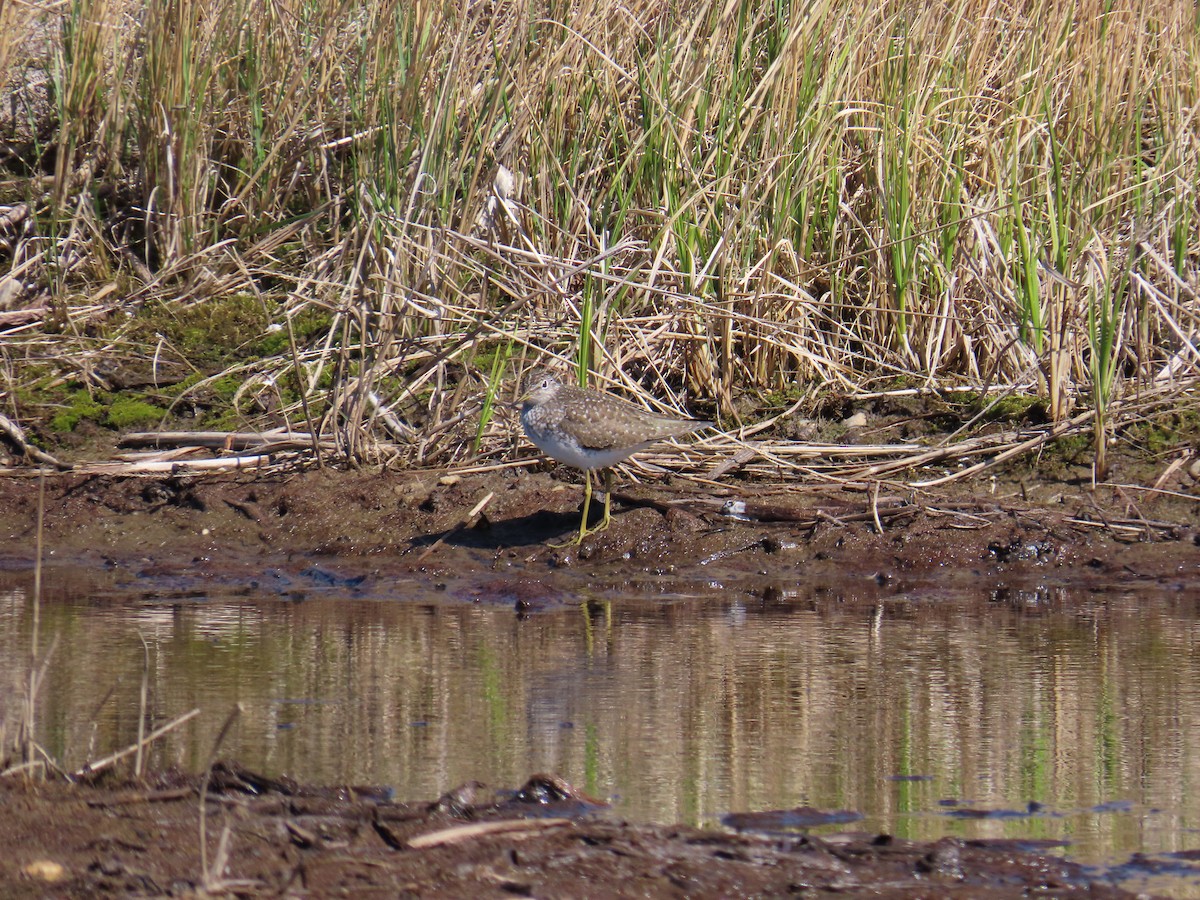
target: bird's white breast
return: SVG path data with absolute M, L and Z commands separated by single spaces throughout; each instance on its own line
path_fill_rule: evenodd
M 644 444 L 626 448 L 584 449 L 575 438 L 556 427 L 538 427 L 527 412 L 523 411 L 521 417 L 522 424 L 526 434 L 532 443 L 545 453 L 560 462 L 583 470 L 607 468 L 620 462 L 644 446 Z

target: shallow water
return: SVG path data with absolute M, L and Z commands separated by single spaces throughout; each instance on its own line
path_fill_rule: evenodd
M 389 600 L 332 577 L 299 600 L 256 589 L 129 587 L 63 568 L 49 571 L 40 612 L 40 647 L 53 650 L 39 696 L 37 736 L 53 758 L 70 769 L 135 741 L 147 643 L 149 725 L 155 728 L 196 707 L 200 715 L 155 744 L 151 762 L 202 769 L 234 704 L 242 709 L 219 752 L 253 769 L 313 782 L 390 785 L 400 799 L 432 798 L 469 779 L 514 788 L 536 771 L 552 771 L 633 819 L 715 825 L 726 812 L 807 807 L 862 812 L 862 822 L 834 827 L 929 839 L 946 835 L 1068 841 L 1065 856 L 1108 867 L 1139 853 L 1160 855 L 1200 849 L 1200 601 L 1175 594 L 1073 592 L 1067 585 L 978 597 L 960 585 L 933 593 L 880 591 L 877 602 L 747 578 L 647 581 L 630 594 L 592 588 L 567 607 L 520 618 L 510 606 L 469 604 L 444 591 L 399 586 Z M 13 722 L 28 673 L 32 620 L 28 573 L 0 573 L 0 715 Z M 1152 885 L 1180 896 L 1200 896 L 1200 863 L 1161 855 L 1173 869 Z

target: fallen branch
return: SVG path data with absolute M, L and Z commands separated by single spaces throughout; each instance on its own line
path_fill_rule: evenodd
M 21 309 L 0 311 L 0 328 L 16 328 L 33 323 L 40 323 L 50 311 L 50 307 L 45 304 Z
M 277 450 L 293 449 L 298 450 L 312 449 L 314 442 L 311 433 L 288 431 L 280 429 L 264 432 L 136 432 L 125 435 L 120 442 L 120 446 L 161 448 L 182 447 L 203 447 L 228 451 L 237 451 L 249 449 L 258 449 L 268 446 Z M 324 449 L 335 449 L 335 443 L 329 439 L 323 439 L 316 443 Z
M 0 434 L 4 435 L 22 453 L 43 464 L 53 466 L 61 470 L 69 470 L 73 466 L 61 462 L 51 455 L 30 444 L 26 438 L 22 429 L 14 422 L 0 413 Z
M 87 763 L 73 774 L 76 779 L 88 776 L 108 767 L 125 758 L 136 753 L 142 748 L 195 717 L 199 714 L 200 710 L 196 708 L 161 727 L 133 745 L 94 762 Z
M 190 787 L 152 791 L 140 791 L 120 794 L 102 799 L 89 800 L 87 805 L 94 808 L 101 808 L 149 803 L 162 803 L 183 800 L 195 795 L 196 790 Z
M 513 838 L 526 837 L 542 831 L 572 824 L 572 820 L 561 818 L 546 818 L 542 819 L 528 819 L 508 820 L 474 823 L 423 834 L 408 841 L 407 846 L 411 849 L 424 849 L 458 843 L 484 836 L 503 834 Z
M 486 506 L 494 498 L 494 492 L 489 492 L 458 524 L 446 532 L 417 557 L 417 562 L 423 561 L 449 537 L 471 526 Z
M 921 508 L 905 500 L 890 498 L 880 498 L 868 507 L 855 510 L 845 506 L 833 508 L 827 507 L 798 506 L 776 503 L 765 503 L 760 501 L 728 500 L 720 505 L 720 513 L 725 516 L 744 521 L 793 523 L 800 527 L 815 527 L 821 520 L 843 526 L 852 522 L 869 522 L 882 533 L 883 523 L 919 514 Z
M 1097 520 L 1075 517 L 1071 517 L 1066 520 L 1069 524 L 1086 527 L 1103 529 L 1116 533 L 1131 535 L 1145 535 L 1159 532 L 1169 535 L 1179 530 L 1180 524 L 1176 523 L 1138 519 L 1119 519 Z
M 175 474 L 197 471 L 216 471 L 264 468 L 278 461 L 270 453 L 197 460 L 180 460 L 98 463 L 77 467 L 76 471 L 81 474 L 98 475 L 134 475 L 168 473 Z

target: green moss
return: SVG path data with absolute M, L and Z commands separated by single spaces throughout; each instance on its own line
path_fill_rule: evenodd
M 105 422 L 108 426 L 119 429 L 152 424 L 156 424 L 161 421 L 164 415 L 163 409 L 139 399 L 128 397 L 119 397 L 113 401 L 109 408 Z
M 273 356 L 278 355 L 290 349 L 289 338 L 285 326 L 269 332 L 267 336 L 257 345 L 261 356 Z
M 124 394 L 113 395 L 100 391 L 90 394 L 85 389 L 78 389 L 67 396 L 65 406 L 52 416 L 49 423 L 51 430 L 61 433 L 73 432 L 81 421 L 89 420 L 97 424 L 117 429 L 160 423 L 165 414 L 163 409 L 136 396 Z
M 1011 394 L 998 398 L 993 398 L 971 391 L 952 391 L 944 393 L 943 398 L 950 404 L 965 406 L 971 417 L 987 410 L 983 420 L 989 422 L 1042 423 L 1047 421 L 1046 400 L 1035 395 L 1019 394 Z
M 1061 437 L 1051 443 L 1051 447 L 1063 460 L 1074 463 L 1083 464 L 1089 464 L 1094 455 L 1094 436 L 1086 431 Z
M 332 326 L 332 316 L 327 310 L 309 307 L 292 318 L 292 326 L 298 346 L 304 347 L 315 337 L 324 333 Z M 290 345 L 286 324 L 276 323 L 282 326 L 269 331 L 264 339 L 260 341 L 256 349 L 258 355 L 265 357 L 278 355 L 290 351 Z
M 207 387 L 216 401 L 225 404 L 231 403 L 244 382 L 241 378 L 233 376 L 222 376 L 208 383 Z
M 197 368 L 220 367 L 234 360 L 248 357 L 257 349 L 258 341 L 268 329 L 270 308 L 257 298 L 246 293 L 227 297 L 212 297 L 187 307 L 159 302 L 148 303 L 140 312 L 130 331 L 132 342 L 153 346 L 160 334 L 172 347 Z
M 794 386 L 781 391 L 774 391 L 764 396 L 762 405 L 766 408 L 771 409 L 789 406 L 801 397 L 804 393 L 804 389 L 799 386 Z
M 97 422 L 102 421 L 105 411 L 104 405 L 95 397 L 81 389 L 68 396 L 66 407 L 54 415 L 50 421 L 50 428 L 54 431 L 62 433 L 72 432 L 81 420 L 88 419 Z
M 1134 444 L 1139 446 L 1152 455 L 1159 455 L 1195 443 L 1200 433 L 1200 410 L 1189 408 L 1177 408 L 1138 423 L 1133 424 L 1122 430 L 1124 436 Z
M 176 384 L 167 386 L 163 388 L 163 394 L 169 397 L 174 398 L 181 396 L 190 391 L 206 377 L 201 373 L 192 373 Z
M 1039 421 L 1044 421 L 1049 417 L 1045 399 L 1036 396 L 1011 394 L 998 400 L 990 409 L 988 413 L 988 419 L 994 421 L 1025 421 L 1033 419 Z

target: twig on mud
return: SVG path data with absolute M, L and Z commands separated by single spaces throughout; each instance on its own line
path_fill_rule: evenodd
M 1115 489 L 1125 503 L 1127 512 L 1131 511 L 1136 517 L 1136 521 L 1140 521 L 1146 524 L 1145 532 L 1147 539 L 1153 540 L 1155 536 L 1149 526 L 1149 522 L 1136 502 L 1130 497 L 1126 493 L 1123 488 L 1118 486 Z M 1095 502 L 1093 494 L 1093 504 Z
M 488 474 L 510 469 L 514 470 L 533 468 L 543 463 L 543 457 L 529 457 L 515 460 L 486 462 L 478 462 L 450 467 L 444 470 L 447 474 L 464 476 L 476 474 Z
M 69 774 L 63 770 L 44 748 L 40 744 L 34 743 L 32 749 L 40 758 L 0 771 L 0 777 L 10 777 L 26 771 L 40 771 L 44 774 L 47 769 L 66 781 L 70 780 Z
M 87 806 L 100 808 L 148 803 L 172 802 L 186 799 L 195 794 L 195 789 L 190 787 L 152 791 L 140 791 L 87 801 Z
M 1008 459 L 1031 450 L 1081 427 L 1095 418 L 1095 410 L 1088 410 L 1041 433 L 1032 438 L 1018 443 L 982 462 L 946 476 L 921 482 L 914 483 L 914 487 L 929 487 L 940 486 L 975 474 L 995 466 Z
M 552 828 L 559 828 L 573 824 L 572 820 L 563 818 L 547 818 L 543 819 L 524 819 L 483 822 L 457 826 L 417 836 L 406 843 L 409 849 L 424 849 L 458 843 L 480 837 L 501 834 L 512 840 L 531 836 Z
M 0 434 L 8 438 L 11 443 L 23 454 L 43 464 L 52 466 L 61 470 L 70 470 L 73 465 L 62 462 L 28 442 L 22 429 L 14 422 L 0 413 Z
M 108 475 L 129 476 L 165 473 L 174 474 L 201 471 L 207 472 L 249 469 L 261 470 L 274 466 L 282 466 L 289 460 L 300 459 L 294 454 L 275 454 L 268 453 L 199 460 L 169 460 L 165 461 L 97 463 L 80 466 L 75 469 L 77 473 L 87 475 Z
M 32 772 L 36 770 L 43 770 L 46 763 L 42 760 L 34 760 L 15 765 L 0 771 L 0 777 L 11 777 L 26 772 Z
M 1176 491 L 1171 491 L 1155 487 L 1148 487 L 1139 485 L 1127 484 L 1118 485 L 1114 483 L 1106 482 L 1099 482 L 1095 487 L 1108 487 L 1119 488 L 1123 490 L 1133 490 L 1152 493 L 1159 495 L 1196 502 L 1200 502 L 1200 496 Z
M 646 507 L 654 509 L 665 514 L 674 509 L 693 507 L 711 508 L 714 502 L 711 497 L 680 497 L 669 500 L 664 500 L 653 497 L 636 495 L 614 490 L 611 497 L 625 506 Z
M 722 515 L 746 521 L 793 523 L 802 528 L 812 528 L 822 521 L 844 527 L 855 522 L 871 522 L 882 531 L 883 523 L 917 514 L 922 508 L 902 498 L 876 497 L 870 506 L 856 510 L 844 507 L 833 509 L 817 507 L 802 507 L 759 501 L 729 500 L 719 503 L 719 510 Z
M 978 530 L 989 527 L 995 523 L 984 516 L 967 513 L 963 511 L 930 506 L 926 506 L 923 510 L 932 517 L 945 515 L 968 520 L 973 524 L 964 524 L 950 523 L 948 527 L 964 530 Z
M 152 732 L 142 740 L 122 750 L 96 761 L 88 763 L 72 774 L 74 778 L 86 777 L 112 765 L 124 758 L 139 752 L 140 748 L 149 744 L 193 718 L 200 713 L 200 709 L 195 708 Z
M 321 845 L 319 837 L 314 833 L 304 828 L 294 821 L 289 820 L 285 820 L 284 825 L 293 843 L 302 848 L 306 849 Z
M 815 511 L 819 520 L 836 525 L 842 528 L 847 528 L 849 520 L 835 516 L 823 510 L 819 509 Z
M 114 458 L 118 461 L 135 465 L 147 462 L 164 462 L 181 460 L 199 452 L 203 452 L 206 448 L 193 447 L 181 447 L 169 450 L 132 451 L 132 452 L 115 454 Z
M 0 336 L 10 336 L 23 326 L 27 326 L 41 323 L 51 309 L 48 304 L 21 309 L 0 311 L 0 330 Z
M 489 492 L 458 524 L 446 532 L 417 557 L 417 562 L 423 561 L 448 538 L 472 525 L 474 521 L 494 496 L 494 492 Z
M 1193 451 L 1189 450 L 1182 453 L 1171 462 L 1155 481 L 1153 486 L 1153 490 L 1162 490 L 1164 485 L 1193 457 Z M 1196 497 L 1191 497 L 1191 499 L 1200 499 Z
M 741 468 L 758 455 L 757 449 L 750 447 L 745 447 L 720 462 L 706 473 L 705 478 L 711 480 L 715 480 L 723 475 Z
M 222 861 L 221 867 L 210 869 L 208 859 L 207 836 L 207 793 L 217 755 L 234 722 L 239 718 L 243 711 L 242 703 L 236 703 L 230 712 L 218 733 L 202 778 L 199 793 L 199 828 L 201 877 L 206 889 L 216 889 L 221 880 L 214 877 L 214 872 L 219 873 L 224 867 L 224 859 L 226 859 L 229 826 L 227 822 L 219 841 L 217 859 L 213 862 Z
M 252 449 L 259 450 L 266 445 L 278 450 L 289 449 L 312 449 L 314 438 L 311 433 L 291 431 L 282 428 L 259 432 L 136 432 L 127 434 L 121 438 L 120 447 L 200 447 L 230 451 Z M 321 439 L 318 446 L 331 451 L 336 443 L 330 439 Z
M 1115 534 L 1119 533 L 1132 536 L 1147 535 L 1151 529 L 1168 534 L 1177 531 L 1181 526 L 1177 523 L 1151 521 L 1140 519 L 1102 519 L 1098 521 L 1079 517 L 1070 517 L 1065 520 L 1074 525 L 1108 530 Z M 1150 533 L 1151 538 L 1157 536 Z

